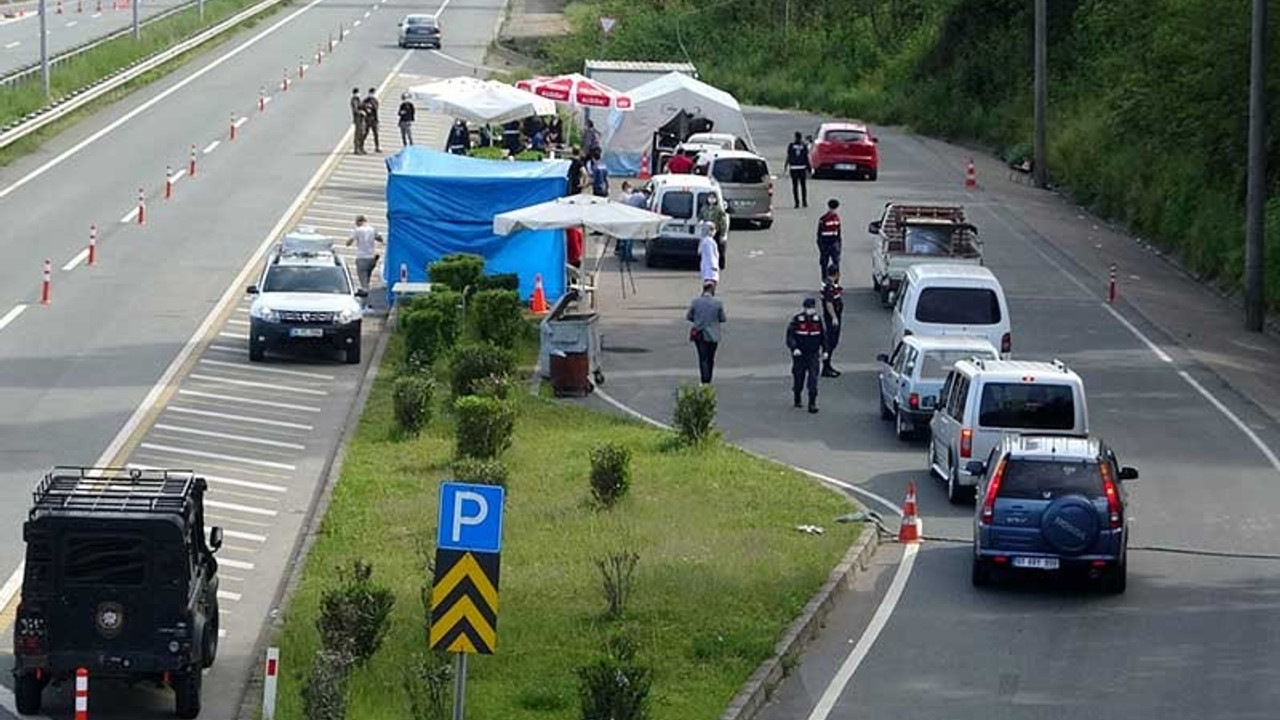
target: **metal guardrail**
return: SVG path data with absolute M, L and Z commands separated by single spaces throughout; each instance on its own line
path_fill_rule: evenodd
M 291 0 L 265 0 L 169 48 L 137 60 L 94 83 L 72 92 L 67 95 L 11 124 L 0 129 L 0 149 L 5 148 L 45 126 L 70 114 L 118 88 L 174 59 L 274 6 Z
M 100 46 L 112 40 L 131 35 L 132 25 L 123 28 L 87 41 L 50 57 L 49 62 L 51 68 L 71 59 L 82 53 Z M 10 71 L 0 76 L 0 88 L 9 89 L 24 81 L 39 79 L 40 63 L 36 61 Z M 171 16 L 197 5 L 198 0 L 187 0 L 187 1 L 139 21 L 139 26 L 143 27 Z

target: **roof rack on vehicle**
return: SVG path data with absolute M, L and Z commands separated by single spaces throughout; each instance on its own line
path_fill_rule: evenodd
M 1055 357 L 1051 362 L 1052 365 L 1060 371 L 1064 373 L 1068 372 L 1068 369 L 1065 363 L 1061 360 Z
M 45 475 L 34 491 L 33 516 L 39 511 L 62 510 L 82 513 L 107 512 L 178 514 L 185 513 L 194 491 L 203 487 L 204 481 L 189 470 L 145 469 L 140 468 L 56 466 Z

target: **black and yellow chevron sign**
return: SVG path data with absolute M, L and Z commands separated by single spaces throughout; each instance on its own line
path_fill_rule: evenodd
M 496 644 L 500 555 L 496 553 L 484 553 L 443 549 L 438 549 L 436 555 L 434 585 L 431 600 L 432 612 L 430 632 L 430 644 L 432 649 L 479 654 L 493 654 Z

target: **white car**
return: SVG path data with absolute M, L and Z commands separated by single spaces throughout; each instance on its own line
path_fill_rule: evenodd
M 986 460 L 1005 434 L 1085 436 L 1089 433 L 1087 405 L 1083 380 L 1060 361 L 1044 362 L 975 359 L 958 361 L 945 380 L 930 426 L 932 434 L 928 455 L 928 470 L 946 482 L 949 500 L 956 504 L 970 498 L 978 479 L 969 472 L 969 462 Z
M 922 428 L 927 429 L 933 416 L 939 393 L 948 374 L 958 361 L 970 359 L 999 360 L 998 351 L 985 339 L 960 336 L 929 337 L 905 336 L 889 354 L 880 354 L 877 358 L 883 365 L 878 375 L 879 391 L 879 409 L 882 420 L 894 420 L 896 436 L 903 441 Z
M 268 351 L 288 347 L 310 346 L 328 348 L 342 352 L 347 363 L 358 364 L 361 357 L 362 301 L 369 294 L 355 285 L 346 266 L 333 251 L 331 239 L 304 230 L 288 235 L 271 254 L 257 284 L 249 287 L 246 293 L 255 296 L 250 308 L 249 358 L 254 362 L 263 361 Z
M 906 335 L 936 336 L 959 335 L 983 337 L 999 349 L 1002 357 L 1008 358 L 1012 349 L 1011 322 L 1007 303 L 1001 284 L 990 270 L 980 266 L 949 264 L 928 264 L 909 267 L 893 306 L 891 348 Z
M 750 153 L 750 149 L 744 141 L 731 133 L 709 132 L 691 134 L 685 141 L 685 144 L 698 144 L 712 146 L 717 149 L 745 151 Z

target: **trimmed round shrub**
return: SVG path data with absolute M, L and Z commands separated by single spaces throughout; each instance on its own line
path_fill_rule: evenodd
M 592 449 L 590 455 L 591 465 L 590 484 L 593 497 L 598 503 L 607 508 L 611 507 L 624 497 L 629 490 L 631 473 L 630 465 L 631 455 L 629 449 L 610 443 L 604 443 Z
M 696 445 L 713 437 L 715 433 L 714 425 L 717 403 L 714 387 L 710 385 L 682 385 L 677 392 L 673 421 L 682 441 L 690 445 Z
M 515 421 L 515 410 L 510 402 L 488 397 L 474 396 L 464 396 L 455 401 L 456 428 L 456 451 L 458 456 L 482 459 L 495 459 L 511 445 Z
M 478 255 L 463 253 L 449 254 L 428 266 L 428 273 L 430 281 L 434 285 L 443 285 L 457 292 L 466 292 L 467 288 L 476 289 L 483 274 L 484 264 L 484 258 Z
M 491 485 L 506 487 L 509 479 L 509 470 L 501 460 L 464 457 L 455 461 L 452 466 L 454 477 L 458 482 Z
M 399 376 L 393 384 L 393 406 L 396 423 L 399 429 L 408 435 L 413 436 L 429 423 L 431 415 L 431 402 L 434 389 L 434 381 L 423 375 L 412 374 Z
M 488 343 L 480 343 L 457 347 L 452 358 L 451 371 L 451 385 L 452 393 L 455 398 L 476 394 L 482 380 L 493 377 L 508 378 L 514 374 L 516 365 L 515 353 L 511 350 Z
M 517 292 L 509 290 L 481 290 L 471 298 L 468 305 L 468 315 L 476 336 L 479 340 L 507 348 L 513 347 L 517 339 L 524 333 L 525 325 L 522 306 Z

